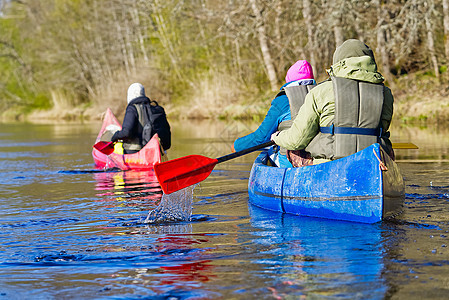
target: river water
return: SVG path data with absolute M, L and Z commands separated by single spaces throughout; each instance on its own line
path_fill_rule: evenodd
M 92 146 L 101 124 L 64 124 L 54 125 L 0 124 L 0 299 L 410 299 L 447 299 L 449 292 L 449 130 L 434 128 L 402 128 L 398 126 L 393 130 L 393 141 L 416 143 L 420 150 L 397 150 L 397 160 L 406 182 L 406 195 L 404 211 L 396 220 L 371 225 L 277 214 L 248 206 L 247 183 L 254 153 L 217 165 L 211 175 L 194 189 L 192 221 L 148 225 L 143 223 L 149 211 L 157 207 L 162 195 L 152 172 L 108 172 L 95 170 L 91 154 Z M 210 122 L 184 122 L 173 123 L 173 148 L 168 152 L 171 158 L 194 154 L 216 157 L 229 153 L 234 138 L 256 128 L 257 124 Z

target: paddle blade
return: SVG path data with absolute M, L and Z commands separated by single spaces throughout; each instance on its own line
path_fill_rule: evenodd
M 162 189 L 166 195 L 202 181 L 208 177 L 218 161 L 217 159 L 213 159 L 199 155 L 191 155 L 179 158 L 160 163 L 156 163 L 154 166 L 154 170 Z
M 106 155 L 110 155 L 114 150 L 114 144 L 113 142 L 109 142 L 101 141 L 97 143 L 93 146 L 93 147 L 99 151 L 105 154 Z
M 420 148 L 416 145 L 412 143 L 392 143 L 393 150 L 394 149 L 418 149 Z

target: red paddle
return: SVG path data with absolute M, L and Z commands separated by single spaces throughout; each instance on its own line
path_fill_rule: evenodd
M 114 142 L 111 142 L 101 141 L 92 146 L 96 149 L 106 155 L 110 155 L 114 150 Z
M 257 150 L 263 148 L 273 145 L 275 142 L 270 141 L 265 143 L 214 159 L 199 155 L 191 155 L 175 159 L 160 163 L 156 163 L 154 166 L 154 170 L 162 189 L 165 194 L 169 194 L 202 181 L 208 177 L 214 168 L 216 164 L 238 157 Z

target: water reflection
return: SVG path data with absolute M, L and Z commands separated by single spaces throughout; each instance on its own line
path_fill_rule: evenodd
M 396 156 L 397 160 L 427 160 L 445 161 L 449 160 L 449 148 L 446 146 L 449 145 L 449 128 L 431 127 L 433 128 L 423 127 L 415 127 L 396 125 L 391 128 L 392 138 L 392 142 L 410 142 L 415 144 L 420 148 L 416 150 L 396 150 Z
M 128 267 L 134 264 L 136 268 L 130 268 L 125 272 L 121 270 L 112 274 L 109 283 L 110 288 L 106 288 L 101 291 L 103 296 L 114 295 L 114 286 L 124 286 L 134 287 L 147 285 L 152 286 L 150 295 L 154 297 L 191 297 L 202 297 L 206 294 L 201 291 L 194 291 L 198 284 L 209 281 L 213 276 L 213 267 L 211 260 L 205 259 L 207 251 L 203 250 L 201 244 L 210 242 L 207 234 L 192 234 L 192 222 L 186 222 L 147 224 L 141 219 L 135 223 L 130 220 L 112 227 L 110 222 L 111 235 L 116 237 L 127 236 L 134 237 L 134 240 L 141 241 L 147 239 L 147 247 L 129 245 L 125 248 L 121 243 L 116 247 L 111 245 L 102 249 L 118 258 L 118 263 L 123 260 L 123 255 L 128 256 L 127 261 Z M 153 171 L 109 171 L 92 173 L 97 183 L 95 189 L 100 200 L 105 203 L 105 208 L 130 207 L 140 208 L 151 211 L 158 207 L 161 200 L 162 192 Z M 121 230 L 117 230 L 119 226 L 124 228 Z
M 96 183 L 97 196 L 103 197 L 101 201 L 114 201 L 121 202 L 121 205 L 130 206 L 138 206 L 144 204 L 147 209 L 148 205 L 153 206 L 157 205 L 159 200 L 161 199 L 162 191 L 153 170 L 147 171 L 130 170 L 128 171 L 106 171 L 93 173 Z
M 336 297 L 358 299 L 382 299 L 387 290 L 387 285 L 382 278 L 383 260 L 382 229 L 377 225 L 371 225 L 294 216 L 267 211 L 250 205 L 249 209 L 251 226 L 259 229 L 258 236 L 253 241 L 263 246 L 256 263 L 266 265 L 266 269 L 277 274 L 275 284 L 269 288 L 273 295 L 297 297 L 306 296 Z
M 256 154 L 243 156 L 217 166 L 208 179 L 195 189 L 192 221 L 186 222 L 143 224 L 149 211 L 157 207 L 161 198 L 161 192 L 150 172 L 133 171 L 95 171 L 91 154 L 92 145 L 99 126 L 69 125 L 34 126 L 15 124 L 0 127 L 0 208 L 2 224 L 0 255 L 0 294 L 9 299 L 51 298 L 98 299 L 112 298 L 131 299 L 260 299 L 285 298 L 336 299 L 447 299 L 447 279 L 449 275 L 449 189 L 448 130 L 424 128 L 392 128 L 393 142 L 411 142 L 420 146 L 419 150 L 398 150 L 399 164 L 407 185 L 405 211 L 394 224 L 384 222 L 368 225 L 282 215 L 250 207 L 249 215 L 247 187 L 249 171 Z M 194 153 L 216 157 L 229 153 L 233 139 L 257 128 L 258 124 L 229 123 L 218 121 L 199 123 L 181 121 L 181 123 L 172 122 L 174 147 L 169 152 L 170 159 Z
M 209 258 L 214 250 L 203 246 L 211 243 L 209 234 L 192 233 L 192 224 L 188 223 L 141 226 L 138 231 L 132 232 L 138 240 L 148 236 L 148 244 L 145 248 L 141 247 L 135 251 L 135 256 L 128 258 L 128 267 L 132 263 L 135 268 L 129 268 L 125 271 L 119 270 L 111 275 L 112 279 L 107 280 L 110 284 L 120 287 L 127 285 L 131 290 L 141 287 L 141 291 L 152 299 L 213 299 L 212 295 L 219 296 L 219 294 L 198 288 L 212 279 L 216 278 L 213 261 Z M 105 291 L 105 295 L 115 295 L 114 292 Z M 132 293 L 127 297 L 135 298 Z M 129 247 L 127 251 L 129 256 Z
M 384 299 L 447 299 L 447 291 L 446 284 L 449 273 L 449 265 L 447 244 L 447 227 L 441 227 L 430 224 L 398 221 L 397 223 L 382 223 L 382 237 L 384 250 L 384 268 L 382 272 L 382 276 L 388 285 L 388 289 Z
M 188 262 L 176 265 L 170 266 L 164 266 L 160 268 L 159 273 L 163 275 L 165 279 L 161 280 L 161 284 L 173 284 L 177 282 L 190 282 L 194 281 L 201 282 L 205 282 L 209 281 L 211 277 L 215 277 L 212 272 L 213 266 L 214 265 L 210 264 L 211 260 L 203 260 L 205 261 Z

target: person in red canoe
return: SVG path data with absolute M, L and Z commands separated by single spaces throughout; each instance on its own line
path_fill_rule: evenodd
M 145 90 L 142 84 L 138 83 L 134 83 L 129 86 L 127 93 L 127 100 L 128 104 L 126 110 L 121 130 L 115 132 L 110 141 L 115 142 L 119 140 L 123 140 L 123 148 L 125 154 L 135 153 L 142 149 L 155 133 L 159 135 L 160 143 L 164 150 L 168 150 L 171 146 L 171 135 L 170 126 L 167 120 L 165 112 L 162 106 L 159 106 L 157 102 L 148 98 L 145 94 Z

